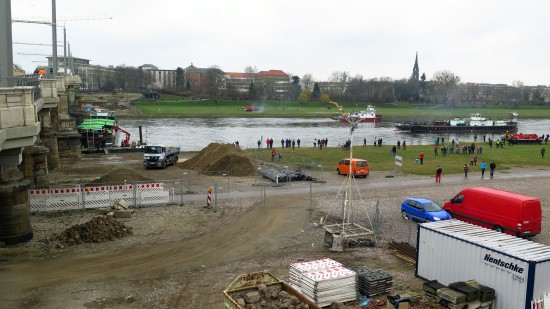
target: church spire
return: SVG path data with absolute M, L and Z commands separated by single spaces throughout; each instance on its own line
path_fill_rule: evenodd
M 419 74 L 418 57 L 418 52 L 416 52 L 415 64 L 414 65 L 412 74 L 411 79 L 416 80 L 414 81 L 419 81 Z

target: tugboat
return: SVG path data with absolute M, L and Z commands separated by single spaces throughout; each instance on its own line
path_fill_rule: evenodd
M 428 133 L 446 131 L 479 132 L 494 132 L 498 133 L 503 132 L 517 132 L 517 123 L 515 119 L 507 120 L 493 120 L 482 117 L 480 113 L 474 113 L 468 118 L 456 118 L 444 121 L 435 121 L 431 123 L 413 123 L 409 125 L 395 124 L 396 129 L 405 129 L 411 132 L 430 132 Z

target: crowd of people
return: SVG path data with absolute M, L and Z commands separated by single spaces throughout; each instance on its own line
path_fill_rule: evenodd
M 445 145 L 445 137 L 437 137 L 434 141 L 434 146 L 433 151 L 434 157 L 452 155 L 457 154 L 469 155 L 469 162 L 464 163 L 463 168 L 465 178 L 467 178 L 471 168 L 478 165 L 478 155 L 482 155 L 484 150 L 483 145 L 475 145 L 478 137 L 475 133 L 474 140 L 471 144 L 461 144 L 459 140 L 452 139 L 449 145 Z M 482 160 L 479 166 L 481 173 L 481 178 L 484 180 L 487 167 L 489 168 L 489 178 L 493 179 L 497 164 L 493 160 L 488 166 L 486 161 Z M 508 139 L 501 137 L 495 140 L 483 134 L 482 139 L 491 149 L 495 143 L 496 148 L 504 148 Z M 301 143 L 300 139 L 282 139 L 280 140 L 282 148 L 291 148 L 300 147 Z M 392 145 L 390 156 L 395 157 L 398 149 L 406 150 L 406 140 L 398 140 L 395 145 Z M 266 148 L 272 149 L 272 160 L 278 159 L 282 158 L 273 147 L 274 142 L 272 138 L 265 139 Z M 312 147 L 322 149 L 328 146 L 328 138 L 314 138 Z M 441 165 L 437 166 L 435 175 L 437 184 L 441 182 L 441 176 L 443 172 Z M 416 158 L 416 164 L 424 165 L 425 155 L 422 151 Z M 546 144 L 550 136 L 547 134 L 542 141 L 544 142 L 540 151 L 541 157 L 544 158 L 545 154 L 545 149 L 544 144 Z M 349 140 L 337 145 L 345 150 L 349 150 L 352 142 Z M 373 145 L 375 147 L 381 147 L 383 144 L 383 138 L 375 138 Z M 367 147 L 367 139 L 363 137 L 363 147 Z M 260 150 L 262 146 L 261 138 L 257 143 Z M 234 145 L 239 145 L 237 140 Z

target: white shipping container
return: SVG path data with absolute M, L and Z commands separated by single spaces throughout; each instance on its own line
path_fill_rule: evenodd
M 550 289 L 550 247 L 527 240 L 487 229 L 457 220 L 444 220 L 418 225 L 417 254 L 416 275 L 426 280 L 437 280 L 443 284 L 447 285 L 453 282 L 469 280 L 473 279 L 482 284 L 495 289 L 496 298 L 493 304 L 493 309 L 529 309 L 531 300 L 535 298 L 542 298 Z

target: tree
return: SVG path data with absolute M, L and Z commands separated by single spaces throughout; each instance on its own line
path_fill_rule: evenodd
M 300 93 L 302 89 L 300 85 L 300 78 L 297 76 L 292 76 L 291 87 L 290 91 L 290 95 L 294 101 L 295 100 L 296 100 L 300 94 Z
M 334 90 L 329 94 L 334 95 L 335 95 L 339 97 L 339 99 L 343 98 L 343 96 L 346 90 L 348 81 L 349 81 L 349 74 L 348 72 L 344 72 L 334 71 L 329 78 L 329 82 L 331 82 L 334 86 L 330 88 Z
M 257 98 L 257 93 L 254 81 L 250 81 L 249 90 L 249 99 L 254 100 Z
M 331 100 L 328 94 L 325 93 L 320 96 L 320 102 L 322 103 L 324 103 L 328 104 Z
M 311 98 L 315 100 L 316 99 L 320 99 L 321 95 L 320 87 L 318 83 L 319 82 L 315 82 L 313 86 L 313 90 L 311 96 Z
M 302 88 L 308 90 L 312 90 L 313 85 L 314 87 L 313 76 L 309 73 L 305 73 L 301 79 Z
M 298 101 L 302 103 L 306 103 L 310 101 L 311 95 L 311 91 L 307 90 L 303 90 L 300 94 L 298 98 Z
M 176 89 L 181 90 L 183 90 L 185 86 L 185 81 L 183 68 L 179 67 L 176 69 Z
M 435 73 L 433 77 L 431 82 L 433 85 L 436 92 L 436 96 L 442 103 L 446 105 L 449 101 L 449 99 L 453 93 L 457 86 L 460 81 L 460 77 L 451 72 L 447 70 L 443 70 Z
M 224 79 L 224 74 L 222 70 L 217 66 L 213 66 L 207 69 L 207 85 L 206 90 L 207 88 L 209 98 L 211 99 L 215 99 L 219 97 L 220 89 L 223 85 Z

